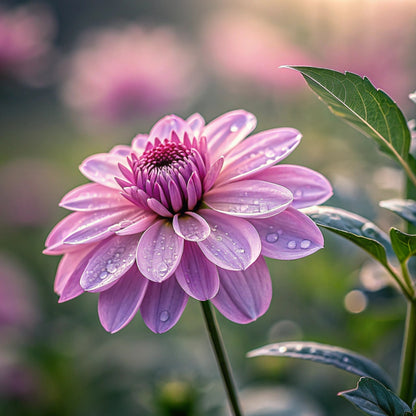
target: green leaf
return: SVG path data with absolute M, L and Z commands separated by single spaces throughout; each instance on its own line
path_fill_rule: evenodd
M 399 230 L 395 228 L 391 228 L 390 233 L 391 240 L 393 248 L 395 252 L 400 263 L 404 263 L 412 256 L 416 255 L 416 235 L 408 234 L 404 233 Z
M 367 136 L 373 138 L 384 152 L 391 156 L 402 165 L 406 163 L 410 147 L 411 135 L 404 116 L 399 108 L 390 97 L 381 90 L 377 90 L 368 79 L 349 72 L 344 73 L 322 68 L 295 66 L 288 66 L 301 73 L 308 84 L 318 97 L 328 105 L 331 111 Z
M 354 352 L 341 348 L 333 346 L 311 342 L 283 342 L 274 344 L 267 345 L 249 352 L 247 357 L 268 356 L 278 356 L 302 359 L 329 365 L 336 367 L 359 376 L 366 376 L 375 378 L 388 387 L 392 385 L 389 377 L 380 366 L 368 359 Z
M 355 214 L 338 208 L 326 206 L 316 206 L 301 210 L 309 216 L 316 224 L 337 234 L 351 241 L 366 251 L 386 267 L 388 265 L 386 253 L 390 257 L 393 253 L 393 249 L 386 233 L 385 233 L 374 224 L 366 219 Z
M 379 382 L 371 378 L 361 378 L 356 389 L 351 390 L 339 393 L 339 395 L 345 398 L 366 414 L 372 416 L 411 416 L 411 408 L 394 393 Z
M 391 199 L 389 200 L 384 200 L 379 203 L 380 206 L 389 210 L 395 213 L 416 227 L 416 201 L 409 199 Z

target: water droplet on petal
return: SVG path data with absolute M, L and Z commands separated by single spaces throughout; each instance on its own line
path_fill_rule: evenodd
M 117 264 L 115 263 L 111 263 L 106 266 L 106 269 L 109 274 L 110 273 L 114 273 L 117 269 Z
M 234 124 L 232 126 L 231 124 L 230 131 L 233 132 L 237 132 L 239 128 L 238 125 Z
M 295 249 L 297 244 L 296 241 L 292 240 L 287 243 L 287 247 L 290 249 Z
M 276 243 L 274 242 L 278 241 L 279 237 L 278 233 L 271 232 L 273 233 L 268 233 L 266 236 L 266 241 L 270 243 Z
M 168 268 L 168 267 L 165 263 L 161 263 L 159 266 L 158 270 L 158 274 L 162 277 L 163 277 L 167 274 Z
M 278 349 L 280 353 L 285 353 L 287 351 L 287 347 L 283 346 L 280 346 L 282 347 L 278 347 L 280 348 Z
M 344 363 L 348 363 L 349 362 L 349 358 L 346 356 L 345 355 L 342 359 L 342 360 Z
M 306 239 L 301 241 L 300 246 L 302 249 L 306 249 L 310 247 L 311 245 L 311 241 Z
M 300 189 L 296 189 L 298 190 L 295 190 L 293 195 L 294 195 L 295 198 L 298 198 L 302 197 L 303 193 L 304 192 Z
M 300 345 L 296 345 L 295 350 L 298 351 L 302 351 L 303 348 L 302 345 L 298 344 Z
M 108 272 L 107 271 L 103 271 L 99 274 L 99 278 L 101 279 L 105 279 L 108 275 Z
M 165 310 L 161 312 L 159 316 L 160 321 L 165 322 L 169 320 L 170 316 L 169 312 L 166 310 Z
M 268 158 L 272 158 L 274 157 L 276 153 L 275 152 L 272 148 L 269 148 L 265 150 L 265 156 Z

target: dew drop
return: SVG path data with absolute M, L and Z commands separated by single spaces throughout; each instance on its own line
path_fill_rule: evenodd
M 117 264 L 115 263 L 111 263 L 106 266 L 106 271 L 109 273 L 114 273 L 117 269 Z
M 273 233 L 268 233 L 266 236 L 266 241 L 270 243 L 274 243 L 279 240 L 279 235 L 277 233 L 271 232 Z
M 301 241 L 300 246 L 302 249 L 306 249 L 310 247 L 311 245 L 311 241 L 306 239 Z
M 296 245 L 296 241 L 292 240 L 287 243 L 287 247 L 290 249 L 295 249 L 297 244 Z
M 303 193 L 304 192 L 300 189 L 296 189 L 298 190 L 295 190 L 293 195 L 294 195 L 295 198 L 298 198 L 302 197 Z
M 108 275 L 108 272 L 107 271 L 103 271 L 99 274 L 99 278 L 101 279 L 105 279 Z
M 170 316 L 169 312 L 167 310 L 163 310 L 160 314 L 159 317 L 160 321 L 165 322 L 169 320 Z
M 342 359 L 342 360 L 344 363 L 348 363 L 349 362 L 349 358 L 346 356 L 345 355 Z
M 265 155 L 267 158 L 271 158 L 275 156 L 275 151 L 273 149 L 269 148 L 265 150 Z
M 298 344 L 300 345 L 296 345 L 295 350 L 299 352 L 300 351 L 303 349 L 302 345 Z
M 234 124 L 232 126 L 231 124 L 230 131 L 233 132 L 237 132 L 239 128 L 238 125 Z
M 280 348 L 278 349 L 280 353 L 285 353 L 287 351 L 287 347 L 283 346 L 280 346 L 282 347 L 278 347 Z
M 238 249 L 237 248 L 236 252 L 241 254 L 245 253 L 245 250 L 242 248 Z
M 162 277 L 163 277 L 167 274 L 168 268 L 168 267 L 165 263 L 161 263 L 159 266 L 158 270 L 158 274 Z

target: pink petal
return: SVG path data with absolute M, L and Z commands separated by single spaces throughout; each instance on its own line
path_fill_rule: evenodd
M 116 145 L 111 149 L 109 153 L 112 154 L 114 154 L 120 156 L 124 158 L 130 155 L 132 151 L 132 149 L 130 146 L 124 145 Z
M 90 259 L 84 272 L 81 277 L 80 284 L 87 291 L 96 292 L 105 290 L 127 272 L 134 263 L 138 240 L 138 236 L 113 236 L 99 244 Z
M 302 136 L 299 131 L 291 128 L 278 128 L 261 132 L 250 137 L 245 140 L 229 152 L 225 160 L 224 167 L 218 178 L 218 182 L 222 183 L 227 181 L 240 179 L 261 171 L 275 164 L 289 155 L 296 147 L 299 143 Z
M 207 259 L 196 244 L 185 241 L 182 259 L 175 273 L 176 279 L 184 291 L 189 295 L 198 300 L 204 301 L 212 298 L 217 294 L 219 287 L 219 280 L 217 267 Z
M 126 222 L 119 224 L 120 228 L 114 232 L 118 235 L 130 235 L 139 233 L 145 231 L 149 226 L 153 224 L 157 217 L 154 213 L 147 211 L 142 211 L 133 217 L 129 222 L 129 224 Z M 114 227 L 111 228 L 114 230 Z
M 59 205 L 64 208 L 76 211 L 92 211 L 117 207 L 128 206 L 132 205 L 125 198 L 120 195 L 120 192 L 99 184 L 89 183 L 78 187 L 67 193 L 61 201 Z
M 291 206 L 298 209 L 321 204 L 331 197 L 333 193 L 331 185 L 325 177 L 316 171 L 301 166 L 291 165 L 274 166 L 261 172 L 252 178 L 266 181 L 281 185 L 287 188 L 293 193 L 294 199 Z
M 220 157 L 225 155 L 239 143 L 249 134 L 253 131 L 256 125 L 256 119 L 254 115 L 243 110 L 234 110 L 236 111 L 229 112 L 217 118 L 206 125 L 201 134 L 207 138 L 207 144 L 211 160 L 216 160 Z
M 218 294 L 211 301 L 219 311 L 222 314 L 231 321 L 244 324 L 255 320 L 266 312 L 270 304 L 272 296 L 272 286 L 269 271 L 264 259 L 261 255 L 249 268 L 243 271 L 231 271 L 219 269 L 220 283 L 220 288 Z
M 177 214 L 174 216 L 172 224 L 175 231 L 178 235 L 186 240 L 193 241 L 201 241 L 207 238 L 210 233 L 210 228 L 207 222 L 202 217 L 195 213 L 191 212 L 186 212 L 183 214 Z
M 204 240 L 197 243 L 206 257 L 213 263 L 222 268 L 230 270 L 243 270 L 250 266 L 257 258 L 260 254 L 261 248 L 261 242 L 257 232 L 253 226 L 246 220 L 219 213 L 209 209 L 202 209 L 197 212 L 208 222 L 211 229 L 210 235 Z
M 173 217 L 173 214 L 160 202 L 154 198 L 148 198 L 146 202 L 147 202 L 148 207 L 157 214 L 163 217 Z
M 204 203 L 214 210 L 234 216 L 245 217 L 245 218 L 256 217 L 265 218 L 276 214 L 287 208 L 293 200 L 293 196 L 291 192 L 282 186 L 263 181 L 255 180 L 242 180 L 244 181 L 235 182 L 214 188 L 204 195 Z
M 82 222 L 78 223 L 76 228 L 72 229 L 68 236 L 65 237 L 64 242 L 66 244 L 83 244 L 96 242 L 108 237 L 121 227 L 121 224 L 125 223 L 130 224 L 132 219 L 137 214 L 137 208 L 131 205 L 128 209 L 120 210 L 120 208 L 116 208 L 91 212 L 86 215 Z
M 98 304 L 98 312 L 100 321 L 103 327 L 110 333 L 114 333 L 125 327 L 132 319 L 138 310 L 146 291 L 147 286 L 149 281 L 143 277 L 135 265 L 133 265 L 116 284 L 109 289 L 100 293 Z
M 173 327 L 177 322 L 182 314 L 187 302 L 188 296 L 179 285 L 174 277 L 173 277 L 161 283 L 149 282 L 146 294 L 140 306 L 140 312 L 145 323 L 154 333 L 164 333 Z
M 194 137 L 199 137 L 202 130 L 205 124 L 205 120 L 204 119 L 199 113 L 195 113 L 186 119 L 186 121 L 193 132 Z
M 322 233 L 313 221 L 308 216 L 293 208 L 290 207 L 281 213 L 275 216 L 266 219 L 258 220 L 251 220 L 251 222 L 256 228 L 260 236 L 262 244 L 262 255 L 277 259 L 288 260 L 301 258 L 310 255 L 323 247 L 324 243 Z
M 148 135 L 143 134 L 139 134 L 135 136 L 132 141 L 132 150 L 138 154 L 139 155 L 143 153 L 145 149 L 147 143 L 149 139 L 148 140 Z
M 210 190 L 214 184 L 222 168 L 224 162 L 224 158 L 222 157 L 221 157 L 210 167 L 204 179 L 203 188 L 204 186 L 204 191 L 206 192 Z
M 193 133 L 190 127 L 186 121 L 179 117 L 175 115 L 168 115 L 163 118 L 156 123 L 151 130 L 148 139 L 152 141 L 157 138 L 163 141 L 166 138 L 170 139 L 172 132 L 175 132 L 181 140 L 183 140 L 184 134 L 187 133 L 189 137 L 193 137 Z
M 57 294 L 61 295 L 63 290 L 67 284 L 70 278 L 74 271 L 85 257 L 89 253 L 91 252 L 91 245 L 86 248 L 82 247 L 76 251 L 69 253 L 65 254 L 62 258 L 58 266 L 58 267 L 54 283 L 54 289 Z M 78 280 L 79 283 L 79 277 Z
M 176 234 L 170 222 L 166 220 L 159 220 L 144 232 L 139 242 L 137 249 L 137 265 L 142 274 L 149 279 L 155 282 L 160 282 L 169 278 L 175 271 L 181 259 L 183 248 L 184 240 Z
M 118 164 L 126 164 L 126 158 L 115 154 L 104 154 L 98 154 L 91 156 L 85 160 L 83 162 L 80 166 L 80 170 L 84 176 L 96 183 L 115 189 L 120 190 L 120 187 L 114 179 L 116 177 L 121 177 L 121 173 Z
M 63 254 L 70 251 L 79 250 L 79 247 L 72 246 L 68 244 L 64 244 L 63 240 L 87 218 L 89 214 L 81 212 L 77 212 L 69 215 L 62 219 L 52 230 L 49 234 L 46 240 L 45 244 L 47 248 L 42 252 L 45 254 L 52 255 L 56 255 Z

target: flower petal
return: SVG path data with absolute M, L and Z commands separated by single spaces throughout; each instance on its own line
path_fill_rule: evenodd
M 130 146 L 124 145 L 116 145 L 108 152 L 111 154 L 115 154 L 124 158 L 130 155 L 132 151 L 132 149 Z
M 193 212 L 186 212 L 183 214 L 177 214 L 174 216 L 172 224 L 175 231 L 178 235 L 186 240 L 193 241 L 201 241 L 207 238 L 210 233 L 210 228 L 206 220 L 197 214 Z
M 220 157 L 225 155 L 239 143 L 249 134 L 253 131 L 256 125 L 256 119 L 254 115 L 243 110 L 236 110 L 227 113 L 211 121 L 202 131 L 201 136 L 205 136 L 207 139 L 207 144 L 210 157 L 211 160 L 216 160 Z
M 173 327 L 177 322 L 182 314 L 188 300 L 188 296 L 179 285 L 174 277 L 173 277 L 161 283 L 149 282 L 146 294 L 140 306 L 140 312 L 145 323 L 154 333 L 164 333 Z
M 211 229 L 210 235 L 204 240 L 197 243 L 206 257 L 213 263 L 222 268 L 230 270 L 243 270 L 250 266 L 259 256 L 261 249 L 261 242 L 257 232 L 253 226 L 246 220 L 219 213 L 209 209 L 202 209 L 197 212 L 208 222 Z
M 134 263 L 138 240 L 138 236 L 115 236 L 111 237 L 99 244 L 90 259 L 81 277 L 80 284 L 87 291 L 96 292 L 105 290 L 127 272 Z
M 132 319 L 138 310 L 146 291 L 149 280 L 145 279 L 134 264 L 116 284 L 109 289 L 100 293 L 98 304 L 98 312 L 100 321 L 103 327 L 109 332 L 114 333 L 125 327 Z
M 211 165 L 205 177 L 204 178 L 203 186 L 204 188 L 205 193 L 206 192 L 210 190 L 214 184 L 222 168 L 224 161 L 224 157 L 221 157 L 217 160 Z
M 132 150 L 138 154 L 139 155 L 143 153 L 145 149 L 146 145 L 148 141 L 148 135 L 144 134 L 139 134 L 135 136 L 132 141 Z
M 65 238 L 63 242 L 66 244 L 85 244 L 100 241 L 114 233 L 123 223 L 129 225 L 137 213 L 137 208 L 131 206 L 126 209 L 115 208 L 106 210 L 101 210 L 88 213 L 82 221 Z
M 229 152 L 225 160 L 224 167 L 218 178 L 218 183 L 228 182 L 226 181 L 241 179 L 270 167 L 286 157 L 294 150 L 299 143 L 302 136 L 299 131 L 291 128 L 279 128 L 261 132 L 250 137 L 245 140 Z
M 265 170 L 254 176 L 253 179 L 263 180 L 284 186 L 292 192 L 294 199 L 291 206 L 298 209 L 321 204 L 331 197 L 333 193 L 331 185 L 325 177 L 319 173 L 306 167 L 293 165 L 278 165 Z
M 217 294 L 219 287 L 219 280 L 217 267 L 207 259 L 196 244 L 185 241 L 182 259 L 178 267 L 175 272 L 176 279 L 184 291 L 189 295 L 198 300 L 204 301 L 212 298 Z
M 199 113 L 195 113 L 186 119 L 186 121 L 191 129 L 192 129 L 194 136 L 198 138 L 205 124 L 205 120 Z
M 120 156 L 115 154 L 102 153 L 104 154 L 98 154 L 91 156 L 84 160 L 80 166 L 80 170 L 83 175 L 94 182 L 111 188 L 119 190 L 120 188 L 114 178 L 117 177 L 122 177 L 120 170 L 118 165 L 126 162 L 126 158 Z
M 132 205 L 125 198 L 121 196 L 120 192 L 102 185 L 90 183 L 78 187 L 66 194 L 59 204 L 61 207 L 75 211 L 92 211 L 117 207 L 130 206 Z
M 54 292 L 61 296 L 63 290 L 71 275 L 75 269 L 82 260 L 91 250 L 91 246 L 85 248 L 83 247 L 77 250 L 70 253 L 66 253 L 62 258 L 59 263 L 54 283 Z
M 155 282 L 160 282 L 169 278 L 175 271 L 181 259 L 183 248 L 184 240 L 176 234 L 170 222 L 166 220 L 159 220 L 144 232 L 139 242 L 137 249 L 137 265 L 142 274 L 149 279 Z
M 190 127 L 186 121 L 179 117 L 175 115 L 169 115 L 164 117 L 155 124 L 151 130 L 149 136 L 149 140 L 152 141 L 157 138 L 162 141 L 166 138 L 170 139 L 172 132 L 175 132 L 182 141 L 186 132 L 189 137 L 193 137 L 193 133 Z
M 152 224 L 153 224 L 157 217 L 154 213 L 147 211 L 143 210 L 129 221 L 128 225 L 126 221 L 118 224 L 119 228 L 115 233 L 118 235 L 130 235 L 139 233 L 144 231 Z M 111 229 L 114 230 L 115 226 Z
M 306 215 L 295 209 L 290 207 L 281 213 L 275 216 L 266 219 L 258 220 L 254 219 L 250 221 L 256 228 L 260 236 L 262 244 L 262 255 L 276 259 L 287 260 L 302 258 L 311 254 L 323 247 L 324 243 L 323 237 L 321 232 L 314 222 Z
M 222 314 L 231 321 L 244 324 L 255 320 L 266 312 L 270 304 L 272 296 L 272 286 L 269 271 L 264 259 L 261 255 L 249 268 L 243 271 L 231 271 L 219 269 L 220 283 L 219 293 L 211 301 L 219 311 Z
M 220 212 L 235 216 L 248 218 L 253 217 L 258 217 L 262 218 L 274 215 L 284 210 L 289 206 L 293 199 L 292 193 L 287 189 L 282 186 L 263 181 L 255 180 L 246 180 L 227 184 L 213 189 L 204 195 L 204 203 L 214 210 Z

